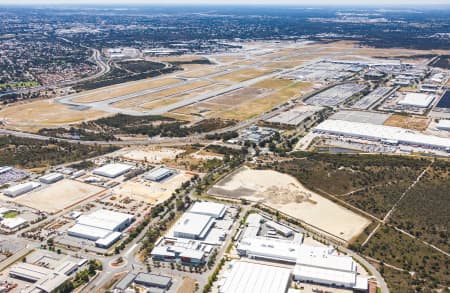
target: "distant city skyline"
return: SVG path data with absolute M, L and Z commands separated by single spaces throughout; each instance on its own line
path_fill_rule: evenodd
M 218 0 L 214 1 L 208 0 L 168 0 L 164 1 L 156 0 L 131 0 L 126 2 L 119 0 L 0 0 L 0 4 L 31 5 L 97 5 L 130 5 L 137 4 L 141 5 L 145 4 L 154 5 L 207 5 L 295 5 L 299 6 L 306 5 L 318 5 L 338 6 L 342 5 L 365 6 L 415 6 L 422 5 L 426 6 L 433 5 L 450 5 L 450 0 L 432 0 L 424 2 L 425 1 L 411 0 L 398 0 L 394 1 L 390 0 L 370 0 L 366 1 L 356 0 L 345 0 L 341 1 L 325 0 L 282 0 L 278 1 L 274 0 L 255 0 L 251 1 L 237 0 Z

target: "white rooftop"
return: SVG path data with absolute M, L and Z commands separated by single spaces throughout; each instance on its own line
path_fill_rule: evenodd
M 205 215 L 197 214 L 186 212 L 182 216 L 176 223 L 174 226 L 173 231 L 176 234 L 186 234 L 195 235 L 200 238 L 205 237 L 210 228 L 213 223 L 213 218 L 209 216 Z
M 314 131 L 324 132 L 341 135 L 346 135 L 379 140 L 389 140 L 398 141 L 402 143 L 431 147 L 446 148 L 450 148 L 450 139 L 430 135 L 426 135 L 419 132 L 397 127 L 370 124 L 366 123 L 353 122 L 338 120 L 326 120 L 314 128 Z
M 431 103 L 434 99 L 434 96 L 426 94 L 420 93 L 407 93 L 405 97 L 400 101 L 397 103 L 400 105 L 412 106 L 424 108 L 427 108 Z
M 1 221 L 0 224 L 8 229 L 13 230 L 27 223 L 27 220 L 24 219 L 20 217 L 16 217 L 12 218 L 6 218 Z
M 449 130 L 450 130 L 450 120 L 439 120 L 436 126 L 438 129 Z
M 111 230 L 103 229 L 92 226 L 84 225 L 80 224 L 76 224 L 67 230 L 69 233 L 73 233 L 82 236 L 87 237 L 90 239 L 99 239 L 107 237 L 111 232 Z
M 223 285 L 219 289 L 219 293 L 285 293 L 288 287 L 291 273 L 290 269 L 241 261 L 233 261 L 231 264 L 231 270 L 224 277 Z
M 245 251 L 247 256 L 262 258 L 267 259 L 271 259 L 277 261 L 281 261 L 295 263 L 302 247 L 301 243 L 292 241 L 293 240 L 274 239 L 258 237 L 254 237 L 252 238 L 243 238 L 239 243 L 237 247 L 237 251 Z
M 93 169 L 93 173 L 102 176 L 111 177 L 109 178 L 114 178 L 123 174 L 130 170 L 133 167 L 130 165 L 119 163 L 112 163 L 110 164 L 106 164 L 101 167 L 94 170 Z
M 218 203 L 205 201 L 203 202 L 195 202 L 194 204 L 189 211 L 191 213 L 206 215 L 211 216 L 215 218 L 221 218 L 225 214 L 227 207 L 226 205 Z
M 89 214 L 84 214 L 77 218 L 76 222 L 79 224 L 95 227 L 112 231 L 117 229 L 117 227 L 121 225 L 125 222 L 130 221 L 133 217 L 132 215 L 119 212 L 111 211 L 103 209 L 98 210 L 93 212 Z

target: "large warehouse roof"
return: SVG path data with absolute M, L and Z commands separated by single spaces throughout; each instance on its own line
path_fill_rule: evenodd
M 104 165 L 101 167 L 94 170 L 93 171 L 94 174 L 106 177 L 113 178 L 117 177 L 129 171 L 132 167 L 132 166 L 126 164 L 116 163 L 111 163 L 113 164 L 108 164 Z
M 80 237 L 92 240 L 96 240 L 107 237 L 111 232 L 111 230 L 108 230 L 95 227 L 86 225 L 79 224 L 75 224 L 75 225 L 68 229 L 68 233 L 73 236 Z
M 424 146 L 428 147 L 443 148 L 445 149 L 450 147 L 450 139 L 429 135 L 422 134 L 418 132 L 396 127 L 377 125 L 366 123 L 351 122 L 338 120 L 326 120 L 314 128 L 314 132 L 323 132 L 335 135 L 344 135 L 368 139 L 397 141 L 406 144 Z
M 400 101 L 397 103 L 400 105 L 412 106 L 424 108 L 427 108 L 431 103 L 434 99 L 434 96 L 426 94 L 420 93 L 407 93 L 405 97 Z
M 170 176 L 174 173 L 173 171 L 164 167 L 159 167 L 161 168 L 156 168 L 148 172 L 145 176 L 146 179 L 153 181 L 160 181 Z
M 113 231 L 119 230 L 120 226 L 122 226 L 129 222 L 133 219 L 133 215 L 101 209 L 86 215 L 82 215 L 75 221 L 79 224 L 85 225 L 108 230 Z
M 240 261 L 233 261 L 231 265 L 232 267 L 230 271 L 224 277 L 223 285 L 219 289 L 219 293 L 285 293 L 287 290 L 291 274 L 289 269 L 284 268 Z
M 205 215 L 210 216 L 215 218 L 219 218 L 223 217 L 226 211 L 227 207 L 226 205 L 218 203 L 213 202 L 209 202 L 203 201 L 205 202 L 195 202 L 194 204 L 189 211 L 190 212 L 192 213 Z
M 246 255 L 250 257 L 255 257 L 263 259 L 269 259 L 279 261 L 294 263 L 297 261 L 297 256 L 300 252 L 301 247 L 302 247 L 300 243 L 289 240 L 277 239 L 272 239 L 255 237 L 253 238 L 245 238 L 240 241 L 237 247 L 238 252 Z
M 197 214 L 186 212 L 177 222 L 174 227 L 174 233 L 176 237 L 182 237 L 182 235 L 191 235 L 195 236 L 199 238 L 204 238 L 208 232 L 214 222 L 212 217 L 204 215 Z

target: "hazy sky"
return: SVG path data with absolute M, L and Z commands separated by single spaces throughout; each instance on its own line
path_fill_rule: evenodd
M 272 4 L 278 5 L 282 4 L 289 5 L 356 5 L 437 5 L 450 5 L 450 0 L 386 0 L 249 0 L 169 0 L 129 0 L 125 1 L 121 0 L 0 0 L 0 4 L 71 4 L 75 5 L 80 4 L 102 4 L 106 5 L 111 4 L 127 5 L 138 4 L 155 4 L 159 5 L 170 4 L 184 4 L 188 5 L 199 4 L 221 4 L 233 5 L 240 4 L 244 5 L 261 4 L 267 5 Z

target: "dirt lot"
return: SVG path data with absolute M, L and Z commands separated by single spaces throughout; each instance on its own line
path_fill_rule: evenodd
M 124 148 L 110 154 L 108 156 L 116 157 L 120 157 L 131 160 L 140 161 L 145 161 L 149 163 L 161 163 L 166 160 L 172 160 L 176 158 L 176 156 L 185 152 L 184 150 L 168 148 L 151 148 L 145 147 L 143 148 Z
M 196 288 L 195 283 L 196 285 L 196 280 L 189 277 L 185 277 L 184 276 L 183 281 L 179 288 L 177 289 L 176 293 L 192 293 L 196 292 Z
M 388 126 L 392 126 L 410 129 L 415 130 L 422 131 L 426 130 L 430 121 L 429 119 L 420 117 L 414 117 L 410 116 L 398 115 L 395 114 L 391 116 L 385 121 L 384 125 Z
M 64 179 L 60 181 L 38 190 L 22 195 L 12 199 L 8 197 L 8 200 L 13 201 L 17 203 L 31 208 L 49 213 L 55 213 L 63 209 L 67 208 L 103 191 L 103 188 L 83 183 L 75 180 Z
M 133 93 L 141 91 L 160 87 L 180 82 L 182 81 L 180 79 L 170 78 L 163 78 L 161 79 L 147 79 L 135 82 L 130 82 L 90 91 L 84 93 L 82 97 L 76 98 L 72 101 L 82 103 L 88 103 L 100 101 Z
M 113 194 L 122 196 L 123 197 L 129 197 L 133 199 L 141 201 L 155 205 L 168 199 L 176 189 L 180 187 L 184 182 L 190 180 L 192 176 L 189 174 L 182 172 L 178 173 L 160 182 L 153 182 L 143 179 L 136 179 L 131 181 L 127 181 L 113 189 Z
M 4 107 L 0 111 L 0 120 L 3 121 L 5 128 L 34 132 L 45 127 L 57 127 L 76 123 L 80 123 L 84 121 L 97 119 L 111 114 L 106 112 L 90 110 L 80 110 L 72 108 L 68 106 L 57 103 L 53 99 L 48 100 L 41 100 L 28 103 L 15 104 L 10 106 Z
M 244 167 L 226 177 L 208 191 L 209 194 L 224 197 L 236 197 L 264 203 L 281 211 L 348 241 L 361 233 L 366 226 L 371 222 L 365 218 L 354 213 L 307 189 L 291 176 L 270 170 L 254 170 Z

